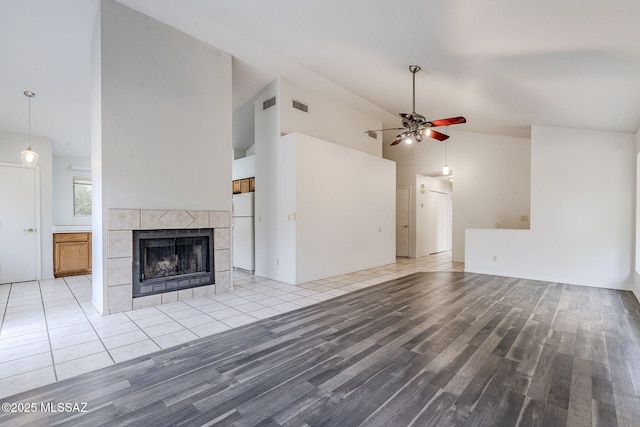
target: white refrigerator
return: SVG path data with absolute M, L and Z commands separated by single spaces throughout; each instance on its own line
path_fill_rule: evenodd
M 253 272 L 255 268 L 254 256 L 254 192 L 233 195 L 233 266 L 235 267 Z

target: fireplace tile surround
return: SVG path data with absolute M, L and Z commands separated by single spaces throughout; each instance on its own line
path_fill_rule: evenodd
M 231 258 L 230 253 L 230 211 L 224 211 L 124 209 L 108 209 L 108 234 L 106 274 L 107 280 L 107 306 L 109 313 L 114 313 L 169 303 L 228 291 L 230 287 Z M 215 284 L 137 298 L 132 298 L 133 230 L 214 228 L 214 254 Z

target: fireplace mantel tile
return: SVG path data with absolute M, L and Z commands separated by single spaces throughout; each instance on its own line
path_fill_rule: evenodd
M 195 219 L 187 228 L 210 228 L 209 211 L 193 211 L 189 210 L 188 213 Z
M 182 301 L 185 300 L 193 299 L 193 288 L 189 288 L 189 289 L 177 290 L 178 296 L 178 300 Z
M 229 211 L 210 211 L 210 227 L 215 228 L 230 228 L 230 215 Z
M 230 252 L 230 211 L 147 209 L 108 209 L 108 230 L 106 278 L 107 286 L 106 295 L 108 308 L 111 313 L 126 311 L 136 308 L 169 303 L 198 296 L 227 292 L 230 288 L 230 271 L 231 267 Z M 133 250 L 132 235 L 134 230 L 174 229 L 177 228 L 214 228 L 214 246 L 215 284 L 173 292 L 164 293 L 140 298 L 132 298 L 132 260 Z
M 213 295 L 216 293 L 216 285 L 208 285 L 204 286 L 193 288 L 193 292 L 194 298 L 202 297 L 206 296 Z
M 122 230 L 120 231 L 108 231 L 108 257 L 111 258 L 132 257 L 132 230 Z
M 230 228 L 215 228 L 214 231 L 214 249 L 230 249 Z
M 185 210 L 170 210 L 160 217 L 160 222 L 164 226 L 160 228 L 188 228 L 196 219 Z
M 113 286 L 108 288 L 108 307 L 110 312 L 113 313 L 132 310 L 133 309 L 131 294 L 132 296 L 132 284 L 127 284 L 129 285 Z
M 160 294 L 162 298 L 162 304 L 166 304 L 170 303 L 177 302 L 177 291 L 172 291 L 174 292 L 168 292 Z
M 227 249 L 223 250 L 214 250 L 214 262 L 215 272 L 224 271 L 229 270 L 230 264 L 230 251 Z
M 161 294 L 155 294 L 133 299 L 133 309 L 136 309 L 150 307 L 162 304 L 162 299 Z
M 215 293 L 225 293 L 229 291 L 230 287 L 230 271 L 222 271 L 220 272 L 216 272 L 215 277 Z
M 107 270 L 107 278 L 108 276 L 107 285 L 109 287 L 118 285 L 127 284 L 132 285 L 132 258 L 130 255 L 129 257 L 108 259 Z
M 154 229 L 160 229 L 167 227 L 161 222 L 160 218 L 168 212 L 168 210 L 158 210 L 143 209 L 141 212 L 141 230 Z
M 140 228 L 140 210 L 136 209 L 109 209 L 109 230 L 132 230 Z

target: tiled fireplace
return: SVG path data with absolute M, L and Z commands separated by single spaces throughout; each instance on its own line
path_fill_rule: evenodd
M 228 291 L 230 286 L 230 213 L 226 211 L 155 210 L 139 209 L 109 209 L 108 228 L 108 246 L 106 275 L 107 279 L 107 298 L 109 312 L 113 313 L 162 304 Z M 171 235 L 176 230 L 185 230 L 181 235 L 197 229 L 204 230 L 211 229 L 213 234 L 213 275 L 216 283 L 208 285 L 198 284 L 194 287 L 174 290 L 134 298 L 134 264 L 133 260 L 134 248 L 134 230 L 138 235 L 140 230 L 168 230 L 166 234 Z

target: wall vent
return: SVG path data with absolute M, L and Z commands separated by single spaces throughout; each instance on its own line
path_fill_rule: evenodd
M 308 113 L 308 107 L 307 105 L 295 100 L 293 100 L 292 103 L 293 108 L 300 110 L 306 113 Z
M 268 99 L 263 102 L 263 110 L 265 110 L 270 107 L 274 106 L 276 103 L 276 98 L 275 96 L 273 97 Z
M 374 139 L 377 139 L 378 135 L 377 136 L 377 132 L 372 131 L 368 131 L 367 134 L 370 137 Z

